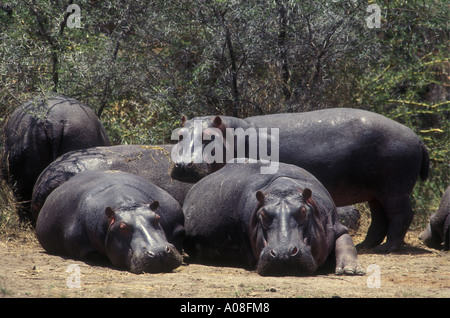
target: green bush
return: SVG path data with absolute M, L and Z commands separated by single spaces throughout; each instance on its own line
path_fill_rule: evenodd
M 206 1 L 124 1 L 113 2 L 80 0 L 81 28 L 69 28 L 66 23 L 70 14 L 66 12 L 67 4 L 57 0 L 9 0 L 13 12 L 0 11 L 0 119 L 4 120 L 9 112 L 23 102 L 42 92 L 53 91 L 73 97 L 92 107 L 100 117 L 114 143 L 132 143 L 157 144 L 169 142 L 172 130 L 178 126 L 181 116 L 216 114 L 247 116 L 280 112 L 303 111 L 331 107 L 353 107 L 374 111 L 404 124 L 414 130 L 426 144 L 430 154 L 431 167 L 429 179 L 424 182 L 419 181 L 411 196 L 417 220 L 422 223 L 437 207 L 441 196 L 449 181 L 449 66 L 447 20 L 448 9 L 445 1 L 420 1 L 416 0 L 382 1 L 325 0 L 321 1 L 268 0 Z M 369 28 L 366 22 L 368 4 L 379 4 L 381 15 L 381 28 Z

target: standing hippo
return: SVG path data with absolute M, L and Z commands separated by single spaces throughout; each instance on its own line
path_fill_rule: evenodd
M 33 186 L 40 173 L 54 160 L 60 155 L 69 151 L 97 146 L 111 145 L 109 140 L 99 120 L 91 109 L 74 99 L 57 95 L 51 95 L 44 97 L 40 96 L 24 104 L 14 111 L 8 119 L 4 128 L 5 142 L 4 157 L 2 161 L 2 174 L 13 187 L 14 193 L 18 201 L 31 201 Z M 29 221 L 29 213 L 25 213 L 28 209 L 18 209 L 19 216 L 22 221 Z
M 36 235 L 41 245 L 48 253 L 68 256 L 79 259 L 88 259 L 93 256 L 105 255 L 115 267 L 129 270 L 134 273 L 169 271 L 181 265 L 182 259 L 180 254 L 182 237 L 184 233 L 183 225 L 184 219 L 180 205 L 166 192 L 138 176 L 123 172 L 109 171 L 105 172 L 87 172 L 78 174 L 52 192 L 46 201 L 37 220 Z
M 202 262 L 234 265 L 255 266 L 258 273 L 262 275 L 293 275 L 313 274 L 327 259 L 332 254 L 336 255 L 336 274 L 365 274 L 358 262 L 355 248 L 346 227 L 337 221 L 336 208 L 328 192 L 315 177 L 303 169 L 293 165 L 281 163 L 277 172 L 271 175 L 259 173 L 261 163 L 237 163 L 231 161 L 220 170 L 204 178 L 194 185 L 187 195 L 184 206 L 186 238 L 183 245 L 186 252 L 195 260 Z
M 172 196 L 182 205 L 186 194 L 193 184 L 174 180 L 170 177 L 170 168 L 172 164 L 170 157 L 171 150 L 173 145 L 147 146 L 142 145 L 117 145 L 119 146 L 101 147 L 97 147 L 69 152 L 61 156 L 47 167 L 41 174 L 36 182 L 33 192 L 32 198 L 31 211 L 33 218 L 36 219 L 43 204 L 50 193 L 59 186 L 77 174 L 84 171 L 96 171 L 115 170 L 127 172 L 140 176 L 166 191 Z
M 261 129 L 279 129 L 279 142 L 275 143 L 279 151 L 278 156 L 280 162 L 293 164 L 303 168 L 312 173 L 327 189 L 338 207 L 368 201 L 371 209 L 372 221 L 365 239 L 361 246 L 365 248 L 377 247 L 379 251 L 390 252 L 400 248 L 413 217 L 409 196 L 419 175 L 422 179 L 426 179 L 429 167 L 428 153 L 424 145 L 414 132 L 403 125 L 375 113 L 361 110 L 340 108 L 342 109 L 328 109 L 302 113 L 280 114 L 252 117 L 244 119 L 222 116 L 212 116 L 196 118 L 184 122 L 184 128 L 180 130 L 181 142 L 187 132 L 195 135 L 196 120 L 202 121 L 203 148 L 199 150 L 205 149 L 209 142 L 205 136 L 220 133 L 224 143 L 224 154 L 239 143 L 234 140 L 226 140 L 226 128 L 247 130 L 253 127 L 259 135 Z M 221 168 L 226 160 L 216 161 L 210 163 L 176 162 L 172 174 L 173 178 L 194 182 L 208 174 Z M 193 150 L 194 158 L 198 158 L 195 147 L 185 147 L 182 152 L 190 154 Z M 251 146 L 246 137 L 245 142 L 246 155 L 254 158 L 248 150 Z M 386 236 L 388 241 L 379 247 Z M 236 158 L 239 149 L 234 149 Z
M 429 247 L 437 249 L 442 249 L 448 251 L 450 248 L 450 205 L 450 185 L 444 193 L 439 206 L 438 210 L 430 217 L 430 221 L 426 228 L 418 237 Z

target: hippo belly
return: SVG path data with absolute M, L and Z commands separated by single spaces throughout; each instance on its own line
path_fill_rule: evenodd
M 115 267 L 127 269 L 135 273 L 169 271 L 181 265 L 181 241 L 184 231 L 184 218 L 180 205 L 168 193 L 138 176 L 123 172 L 86 172 L 78 174 L 52 192 L 46 201 L 37 220 L 36 235 L 41 245 L 48 253 L 68 256 L 79 259 L 88 259 L 93 255 L 104 255 Z

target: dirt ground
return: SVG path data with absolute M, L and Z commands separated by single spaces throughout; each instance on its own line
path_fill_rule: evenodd
M 134 274 L 99 265 L 89 265 L 84 262 L 47 254 L 41 247 L 36 239 L 32 230 L 22 230 L 6 236 L 0 236 L 0 297 L 28 298 L 33 297 L 58 298 L 84 297 L 89 298 L 138 298 L 142 297 L 175 298 L 212 298 L 216 297 L 237 298 L 302 298 L 361 297 L 404 298 L 419 297 L 450 298 L 450 252 L 441 252 L 427 248 L 417 239 L 418 232 L 409 232 L 406 239 L 407 244 L 399 252 L 385 255 L 366 252 L 359 255 L 360 264 L 368 270 L 366 276 L 337 276 L 332 273 L 306 277 L 263 277 L 254 272 L 239 268 L 206 266 L 195 264 L 184 264 L 171 273 L 155 274 Z M 365 234 L 355 233 L 354 238 L 355 243 L 361 242 Z

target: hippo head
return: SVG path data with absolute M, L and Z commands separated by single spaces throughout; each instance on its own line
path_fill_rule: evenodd
M 172 152 L 172 158 L 174 162 L 171 172 L 171 177 L 177 180 L 194 183 L 213 172 L 219 170 L 225 165 L 226 159 L 226 154 L 228 145 L 225 139 L 227 126 L 222 120 L 220 116 L 188 120 L 184 116 L 182 120 L 183 127 L 177 131 L 178 144 L 175 145 Z
M 307 188 L 301 190 L 288 184 L 280 184 L 270 188 L 267 192 L 257 191 L 256 196 L 258 203 L 250 222 L 250 238 L 254 255 L 258 261 L 257 270 L 260 275 L 308 275 L 314 273 L 319 265 L 323 263 L 327 256 L 326 246 L 324 229 L 318 219 L 318 208 L 312 197 L 312 191 Z
M 155 200 L 152 204 L 148 205 L 139 204 L 120 208 L 115 210 L 110 207 L 105 208 L 108 225 L 108 230 L 106 238 L 105 250 L 106 254 L 114 266 L 127 269 L 134 273 L 150 272 L 150 273 L 170 271 L 182 264 L 182 257 L 173 245 L 168 242 L 164 232 L 160 224 L 160 217 L 155 211 L 159 206 L 159 202 Z

